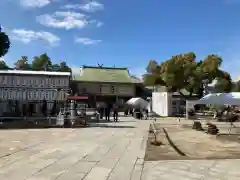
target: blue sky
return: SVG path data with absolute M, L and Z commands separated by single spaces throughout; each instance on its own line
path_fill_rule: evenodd
M 91 65 L 104 64 L 104 66 L 114 66 L 128 67 L 133 74 L 138 75 L 144 73 L 147 64 L 149 60 L 153 59 L 159 62 L 166 60 L 173 55 L 186 52 L 192 51 L 197 54 L 198 59 L 203 59 L 207 54 L 215 53 L 223 57 L 224 63 L 222 68 L 231 73 L 235 79 L 239 74 L 240 59 L 240 30 L 240 1 L 234 0 L 135 0 L 100 0 L 96 1 L 80 0 L 0 0 L 0 22 L 4 29 L 11 37 L 12 46 L 9 52 L 3 59 L 10 65 L 16 61 L 23 55 L 29 56 L 30 60 L 36 55 L 47 52 L 54 62 L 66 61 L 72 68 L 77 69 L 82 65 Z

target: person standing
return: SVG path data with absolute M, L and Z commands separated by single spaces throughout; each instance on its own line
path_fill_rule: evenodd
M 133 117 L 134 113 L 133 115 L 133 109 L 131 107 L 129 110 L 129 115 L 130 113 Z
M 119 121 L 118 120 L 118 108 L 117 104 L 114 104 L 113 109 L 113 117 L 115 122 Z
M 99 115 L 99 118 L 102 119 L 101 116 L 102 118 L 101 108 L 99 103 L 96 104 L 97 111 Z
M 108 121 L 110 121 L 110 116 L 111 108 L 111 104 L 109 103 L 107 103 L 107 105 L 105 109 L 105 119 Z
M 149 115 L 149 112 L 147 107 L 145 110 L 145 120 L 147 120 Z

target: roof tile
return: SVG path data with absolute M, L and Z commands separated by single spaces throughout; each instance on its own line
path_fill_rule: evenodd
M 137 81 L 129 75 L 128 69 L 126 68 L 121 68 L 103 67 L 97 67 L 87 66 L 83 66 L 81 74 L 77 76 L 73 76 L 73 80 L 79 81 L 92 82 L 107 82 L 126 83 L 137 83 Z

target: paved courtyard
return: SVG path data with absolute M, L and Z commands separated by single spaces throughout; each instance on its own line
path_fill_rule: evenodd
M 96 126 L 87 128 L 69 129 L 43 129 L 21 130 L 0 130 L 0 180 L 82 180 L 130 180 L 179 179 L 187 180 L 189 179 L 220 180 L 229 179 L 234 180 L 240 178 L 240 172 L 239 170 L 240 160 L 220 160 L 176 161 L 165 161 L 145 162 L 143 161 L 148 132 L 148 128 L 151 121 L 137 121 L 130 117 L 122 118 L 120 122 L 116 123 L 107 123 L 101 127 Z M 168 123 L 177 122 L 169 120 Z

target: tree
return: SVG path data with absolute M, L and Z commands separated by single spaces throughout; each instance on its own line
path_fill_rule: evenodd
M 240 81 L 238 81 L 232 84 L 232 91 L 235 92 L 240 92 Z
M 65 61 L 62 61 L 62 63 L 61 61 L 59 65 L 60 67 L 58 71 L 63 72 L 72 72 L 71 68 L 69 67 Z
M 153 83 L 161 85 L 166 86 L 169 92 L 178 92 L 184 96 L 181 90 L 186 89 L 189 93 L 189 97 L 196 93 L 198 96 L 202 96 L 204 88 L 204 84 L 212 83 L 217 77 L 222 78 L 223 72 L 218 68 L 220 68 L 222 61 L 221 57 L 214 55 L 210 55 L 206 57 L 203 61 L 197 61 L 195 53 L 190 52 L 188 53 L 182 54 L 171 57 L 169 60 L 165 61 L 158 65 L 154 72 L 149 72 L 144 76 L 144 80 L 145 84 L 149 84 Z
M 157 67 L 158 67 L 158 63 L 154 60 L 150 60 L 148 65 L 146 69 L 147 73 L 154 73 L 152 72 L 156 71 Z
M 63 62 L 60 62 L 60 64 L 54 64 L 51 66 L 51 70 L 53 71 L 66 72 L 72 72 L 71 68 L 67 65 L 65 61 L 61 61 Z
M 222 74 L 218 75 L 220 76 L 216 78 L 217 82 L 215 85 L 215 91 L 219 93 L 227 93 L 232 91 L 233 87 L 233 85 L 231 77 L 229 73 L 222 71 Z
M 0 70 L 5 70 L 10 69 L 8 65 L 2 60 L 0 60 Z
M 26 56 L 22 56 L 15 64 L 15 69 L 20 70 L 30 70 L 31 68 L 30 64 L 28 64 L 28 57 Z
M 10 41 L 8 35 L 7 35 L 3 32 L 2 31 L 1 26 L 0 29 L 0 57 L 4 56 L 8 51 L 10 47 Z
M 44 70 L 48 70 L 51 67 L 52 63 L 50 57 L 46 54 L 48 53 L 43 53 L 45 54 L 41 54 L 40 56 L 35 56 L 33 61 L 32 64 L 32 69 L 38 71 Z
M 143 77 L 144 82 L 146 86 L 165 85 L 164 86 L 166 85 L 164 81 L 163 81 L 161 76 L 159 75 L 160 69 L 161 68 L 155 60 L 150 60 L 150 62 L 148 64 L 147 69 L 146 67 L 147 74 L 144 74 Z

